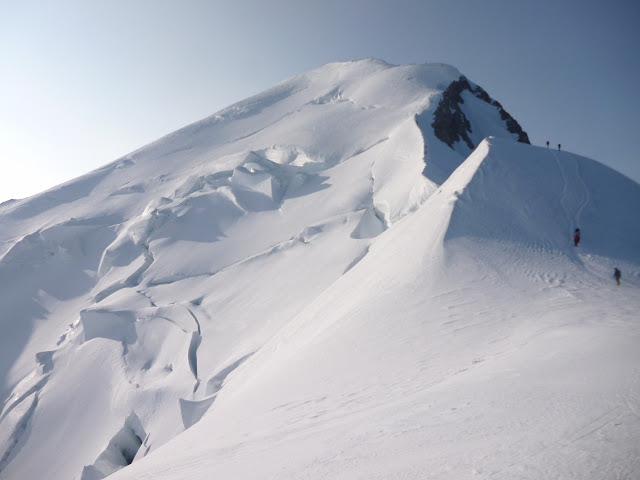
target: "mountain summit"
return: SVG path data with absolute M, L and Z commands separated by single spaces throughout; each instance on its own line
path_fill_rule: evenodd
M 187 478 L 628 478 L 638 470 L 640 391 L 637 311 L 640 306 L 639 184 L 590 159 L 530 145 L 527 134 L 497 101 L 451 66 L 439 64 L 394 66 L 378 60 L 329 64 L 298 76 L 165 137 L 91 173 L 33 197 L 0 205 L 0 401 L 0 478 L 98 479 Z M 579 248 L 574 247 L 570 236 L 577 226 L 584 232 Z M 623 271 L 621 287 L 611 278 L 614 265 Z

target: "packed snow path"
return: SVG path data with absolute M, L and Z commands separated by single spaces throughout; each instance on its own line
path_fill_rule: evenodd
M 562 192 L 561 203 L 566 214 L 568 222 L 570 225 L 569 235 L 572 236 L 575 228 L 580 228 L 582 217 L 582 213 L 589 200 L 589 195 L 587 187 L 584 182 L 580 171 L 579 162 L 577 158 L 570 154 L 564 154 L 562 161 L 559 157 L 558 152 L 551 151 L 555 159 L 561 174 L 564 183 Z

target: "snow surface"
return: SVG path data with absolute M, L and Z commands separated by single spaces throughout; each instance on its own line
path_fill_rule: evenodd
M 183 129 L 83 177 L 33 197 L 0 205 L 0 479 L 152 479 L 266 478 L 565 479 L 640 478 L 640 252 L 640 185 L 595 161 L 568 153 L 516 143 L 492 107 L 469 94 L 463 106 L 478 146 L 472 153 L 464 143 L 452 149 L 436 139 L 428 123 L 445 88 L 461 74 L 447 65 L 392 66 L 376 60 L 331 64 L 304 74 Z M 578 249 L 570 241 L 576 226 L 584 233 Z M 621 287 L 612 278 L 613 266 L 623 270 Z

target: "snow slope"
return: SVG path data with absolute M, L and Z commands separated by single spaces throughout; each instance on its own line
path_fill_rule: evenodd
M 2 345 L 0 356 L 0 478 L 105 478 L 170 478 L 633 478 L 640 469 L 640 386 L 637 309 L 640 305 L 639 185 L 591 159 L 516 143 L 497 113 L 476 97 L 466 96 L 463 108 L 476 135 L 493 135 L 470 153 L 467 145 L 446 146 L 428 126 L 444 89 L 461 74 L 447 65 L 392 66 L 373 60 L 322 66 L 166 137 L 95 172 L 34 197 L 0 205 L 0 289 Z M 583 241 L 577 249 L 569 241 L 576 225 L 583 229 Z M 623 271 L 623 285 L 617 288 L 610 275 L 615 265 Z

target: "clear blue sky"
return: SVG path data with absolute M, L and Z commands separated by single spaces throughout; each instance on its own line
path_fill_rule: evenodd
M 288 77 L 330 62 L 375 57 L 394 64 L 437 62 L 452 64 L 496 99 L 522 124 L 534 144 L 562 143 L 564 149 L 597 159 L 640 182 L 640 94 L 640 5 L 639 1 L 419 0 L 209 0 L 0 0 L 0 201 L 28 196 L 97 168 L 168 133 L 270 87 Z

